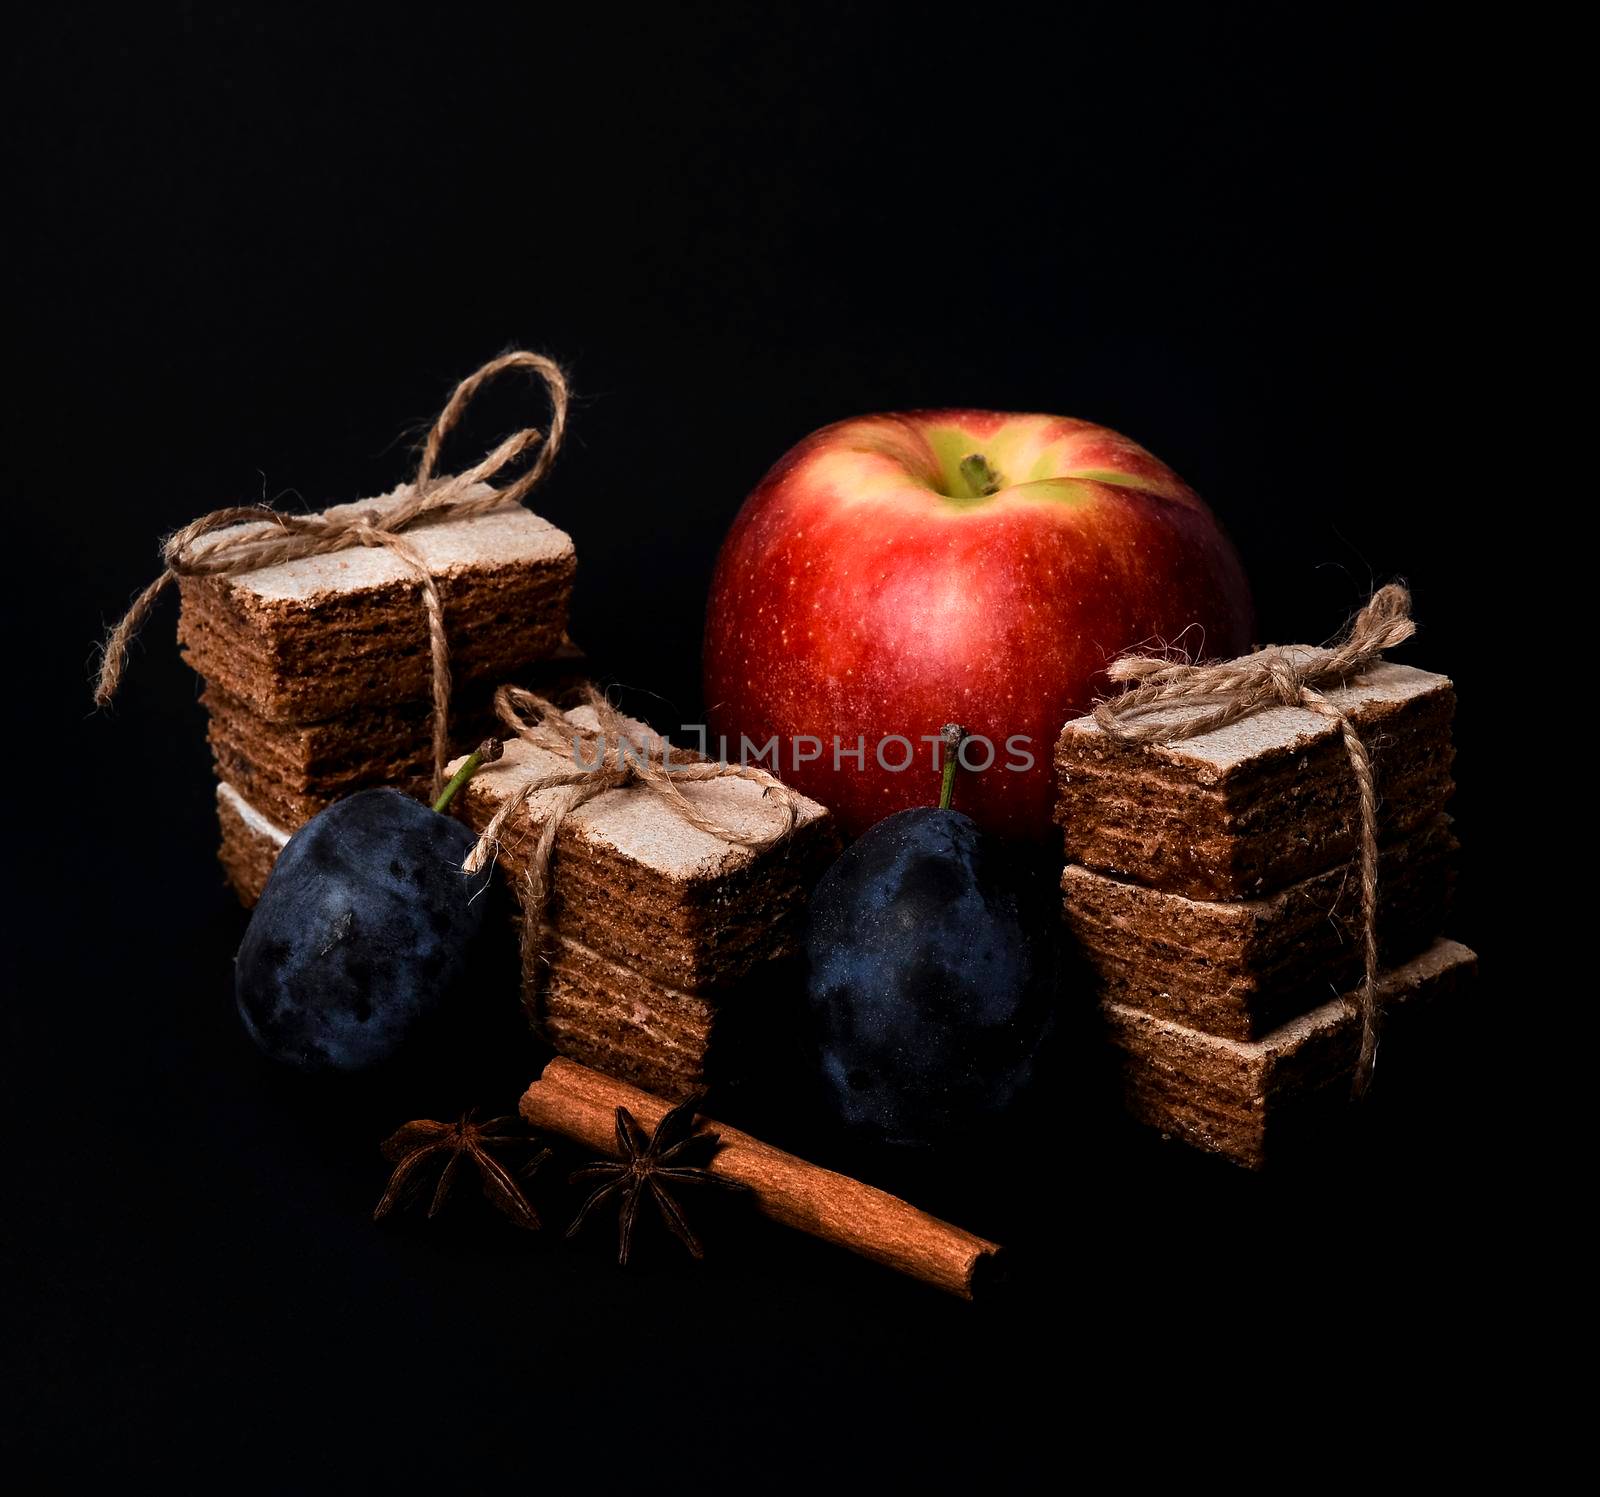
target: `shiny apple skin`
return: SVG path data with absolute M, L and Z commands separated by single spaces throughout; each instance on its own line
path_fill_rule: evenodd
M 830 806 L 850 834 L 938 795 L 928 736 L 953 720 L 994 744 L 995 766 L 961 777 L 955 803 L 985 829 L 1010 838 L 1042 838 L 1052 835 L 1053 747 L 1061 726 L 1105 690 L 1104 663 L 1130 647 L 1167 643 L 1197 658 L 1230 656 L 1249 649 L 1253 626 L 1250 592 L 1237 552 L 1206 505 L 1173 472 L 1141 447 L 1107 428 L 1068 418 L 944 409 L 872 416 L 835 423 L 806 438 L 780 459 L 745 502 L 721 549 L 708 602 L 703 674 L 709 726 L 737 755 L 742 737 L 759 746 L 780 739 L 783 779 Z M 1002 487 L 989 497 L 962 493 L 955 459 L 967 449 L 990 457 Z M 876 763 L 875 747 L 891 734 L 917 745 L 912 768 L 896 773 Z M 822 757 L 796 765 L 791 746 L 804 735 L 824 742 Z M 848 749 L 866 740 L 866 768 L 832 753 L 836 735 Z M 892 764 L 905 756 L 895 744 L 885 754 Z

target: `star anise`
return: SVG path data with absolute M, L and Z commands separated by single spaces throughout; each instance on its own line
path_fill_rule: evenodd
M 720 1144 L 717 1133 L 696 1131 L 696 1112 L 701 1099 L 697 1095 L 667 1111 L 649 1139 L 625 1106 L 616 1108 L 616 1136 L 620 1160 L 600 1160 L 572 1173 L 571 1182 L 592 1178 L 602 1182 L 585 1201 L 568 1230 L 567 1237 L 575 1235 L 592 1209 L 614 1195 L 620 1195 L 618 1263 L 627 1266 L 640 1202 L 648 1193 L 667 1226 L 695 1259 L 703 1258 L 703 1249 L 668 1187 L 711 1184 L 738 1191 L 745 1187 L 691 1162 L 697 1152 L 707 1163 Z
M 444 1162 L 426 1214 L 431 1218 L 440 1211 L 465 1157 L 477 1168 L 485 1197 L 519 1227 L 537 1231 L 542 1223 L 520 1187 L 550 1156 L 550 1150 L 542 1147 L 513 1173 L 492 1156 L 491 1151 L 534 1147 L 537 1140 L 514 1131 L 519 1121 L 513 1117 L 500 1117 L 479 1124 L 474 1110 L 452 1124 L 423 1119 L 406 1123 L 380 1146 L 385 1157 L 396 1164 L 390 1181 L 374 1212 L 374 1220 L 381 1220 L 400 1204 L 420 1193 L 421 1177 L 417 1172 L 441 1157 Z

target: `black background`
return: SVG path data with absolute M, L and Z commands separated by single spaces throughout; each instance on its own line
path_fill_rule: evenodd
M 700 611 L 718 541 L 742 497 L 783 449 L 822 422 L 867 410 L 950 403 L 1075 413 L 1126 431 L 1183 472 L 1229 525 L 1254 580 L 1264 638 L 1325 638 L 1378 580 L 1408 578 L 1423 628 L 1404 658 L 1452 672 L 1460 690 L 1457 826 L 1467 851 L 1454 929 L 1490 955 L 1473 841 L 1483 813 L 1481 561 L 1459 518 L 1448 454 L 1477 442 L 1484 415 L 1461 391 L 1478 329 L 1461 315 L 1470 131 L 1452 40 L 1420 16 L 1071 5 L 1044 16 L 984 6 L 963 19 L 806 7 L 438 9 L 431 17 L 189 6 L 28 22 L 11 40 L 13 372 L 28 389 L 4 448 L 14 574 L 12 788 L 16 899 L 8 904 L 7 1106 L 8 1435 L 59 1472 L 144 1468 L 253 1486 L 380 1480 L 474 1487 L 498 1470 L 544 1480 L 703 1482 L 716 1470 L 860 1478 L 896 1467 L 1017 1485 L 1034 1455 L 1068 1471 L 1074 1443 L 1111 1440 L 1089 1411 L 1162 1411 L 1130 1462 L 1194 1417 L 1224 1442 L 1289 1400 L 1303 1421 L 1372 1417 L 1345 1377 L 1352 1353 L 1400 1381 L 1462 1370 L 1496 1311 L 1453 1297 L 1505 1185 L 1469 1116 L 1487 1048 L 1463 1031 L 1368 1112 L 1348 1153 L 1296 1179 L 1255 1180 L 1129 1134 L 1065 1098 L 1057 1138 L 1025 1156 L 1030 1206 L 958 1176 L 927 1188 L 953 1216 L 1023 1232 L 1024 1261 L 1009 1299 L 970 1309 L 781 1232 L 728 1223 L 702 1270 L 650 1240 L 640 1271 L 618 1274 L 604 1242 L 525 1241 L 465 1203 L 442 1222 L 368 1223 L 385 1172 L 373 1145 L 429 1097 L 305 1095 L 256 1058 L 236 1028 L 227 965 L 244 923 L 214 865 L 211 781 L 195 682 L 172 650 L 170 604 L 146 634 L 115 712 L 87 713 L 93 640 L 155 568 L 159 535 L 223 502 L 315 507 L 392 486 L 452 382 L 504 346 L 536 346 L 568 363 L 578 394 L 570 444 L 535 506 L 573 534 L 582 560 L 573 631 L 658 726 L 696 720 Z M 485 402 L 480 442 L 523 414 L 516 394 Z M 521 1074 L 482 1100 L 509 1106 Z

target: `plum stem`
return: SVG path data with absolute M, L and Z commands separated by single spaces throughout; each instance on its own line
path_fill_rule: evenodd
M 497 761 L 503 753 L 503 746 L 500 740 L 492 738 L 486 740 L 466 758 L 445 786 L 431 808 L 437 813 L 444 813 L 457 793 L 483 764 Z
M 941 784 L 938 808 L 942 810 L 950 809 L 952 804 L 956 777 L 959 765 L 959 750 L 968 734 L 962 726 L 952 722 L 944 726 L 940 734 L 943 750 Z

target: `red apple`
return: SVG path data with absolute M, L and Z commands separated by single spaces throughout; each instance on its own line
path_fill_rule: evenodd
M 1104 688 L 1103 665 L 1129 647 L 1166 642 L 1211 657 L 1240 653 L 1250 646 L 1253 609 L 1238 554 L 1205 504 L 1171 470 L 1131 440 L 1089 422 L 1051 416 L 944 410 L 862 417 L 822 428 L 781 458 L 743 505 L 721 550 L 708 605 L 704 663 L 708 722 L 731 758 L 757 759 L 832 808 L 854 834 L 890 813 L 937 799 L 932 738 L 951 720 L 987 741 L 995 759 L 987 769 L 981 741 L 969 747 L 955 802 L 986 828 L 1011 837 L 1042 837 L 1051 830 L 1053 744 L 1064 720 L 1085 710 Z

